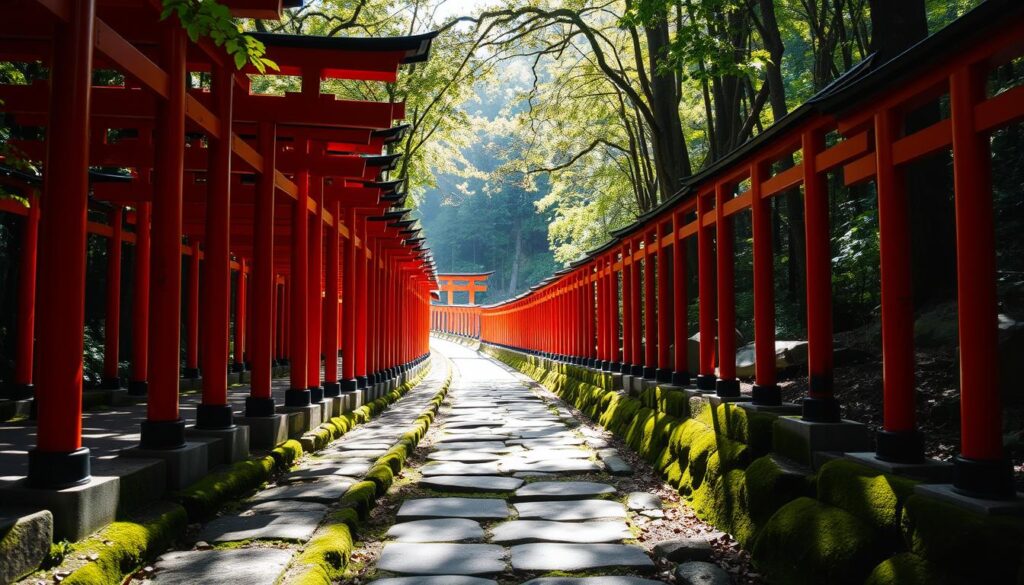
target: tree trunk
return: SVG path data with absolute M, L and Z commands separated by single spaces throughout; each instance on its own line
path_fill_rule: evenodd
M 651 107 L 656 123 L 651 129 L 659 187 L 660 200 L 665 201 L 676 193 L 682 185 L 682 180 L 691 174 L 691 167 L 683 134 L 681 120 L 678 107 L 679 99 L 675 77 L 671 69 L 659 67 L 659 62 L 667 50 L 669 42 L 668 18 L 664 11 L 644 26 L 648 47 L 649 72 L 651 80 Z
M 509 282 L 507 292 L 507 297 L 511 297 L 515 295 L 517 285 L 522 243 L 522 231 L 521 226 L 517 224 L 514 230 L 514 243 Z

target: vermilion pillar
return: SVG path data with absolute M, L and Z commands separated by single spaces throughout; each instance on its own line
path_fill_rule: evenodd
M 615 257 L 614 253 L 608 257 L 608 266 L 609 274 L 607 279 L 608 315 L 610 361 L 609 370 L 615 372 L 623 368 L 619 361 L 623 359 L 620 348 L 624 345 L 620 340 L 619 278 L 614 271 Z
M 16 351 L 17 360 L 14 373 L 14 388 L 8 391 L 7 397 L 16 400 L 32 398 L 34 389 L 33 380 L 33 369 L 35 329 L 36 287 L 38 237 L 40 218 L 40 199 L 33 199 L 24 221 L 18 283 L 18 311 L 16 317 L 17 344 Z
M 117 389 L 121 387 L 119 371 L 120 321 L 121 267 L 122 255 L 123 211 L 121 205 L 114 205 L 108 215 L 112 230 L 111 236 L 108 240 L 106 310 L 104 329 L 104 356 L 103 379 L 100 387 L 107 389 Z
M 776 380 L 775 353 L 775 317 L 773 251 L 771 237 L 771 213 L 769 201 L 761 197 L 761 185 L 764 173 L 763 163 L 757 162 L 751 166 L 751 201 L 753 252 L 753 276 L 755 343 L 755 383 L 752 390 L 752 400 L 755 404 L 772 405 L 781 405 L 781 395 Z
M 181 272 L 181 254 L 185 123 L 186 37 L 180 23 L 172 18 L 162 22 L 162 64 L 168 75 L 168 98 L 158 102 L 154 161 L 155 181 L 153 204 L 150 306 L 160 308 L 150 315 L 149 349 L 151 372 L 147 417 L 142 426 L 141 444 L 144 448 L 161 449 L 177 448 L 184 445 L 184 421 L 179 417 L 178 388 L 180 376 Z
M 81 409 L 84 315 L 86 234 L 88 195 L 88 169 L 89 111 L 94 31 L 95 0 L 83 0 L 70 5 L 70 22 L 55 24 L 51 78 L 50 117 L 47 129 L 47 160 L 43 199 L 50 212 L 41 217 L 39 255 L 38 338 L 45 366 L 38 369 L 37 414 L 37 447 L 29 453 L 29 483 L 35 487 L 58 488 L 86 483 L 90 478 L 89 450 L 81 447 Z
M 323 206 L 323 177 L 311 177 L 310 182 L 310 194 L 316 206 L 316 213 L 312 216 L 308 232 L 309 242 L 308 258 L 309 264 L 307 276 L 308 280 L 307 328 L 308 344 L 306 365 L 307 369 L 307 380 L 311 403 L 323 403 L 323 389 L 321 385 L 321 334 L 323 297 L 322 293 L 323 275 L 323 224 L 325 216 Z
M 877 434 L 877 456 L 882 459 L 896 461 L 921 461 L 923 457 L 923 442 L 915 427 L 915 398 L 913 329 L 914 313 L 911 278 L 909 206 L 903 173 L 896 168 L 893 161 L 892 144 L 896 137 L 896 126 L 899 122 L 892 110 L 883 110 L 875 114 L 876 160 L 876 178 L 878 198 L 879 230 L 879 250 L 881 273 L 881 291 L 884 401 L 883 430 Z
M 807 327 L 808 337 L 808 371 L 809 387 L 808 396 L 803 402 L 803 419 L 814 422 L 837 422 L 841 419 L 839 405 L 834 396 L 833 373 L 833 354 L 831 260 L 829 226 L 829 194 L 825 175 L 817 172 L 816 156 L 824 147 L 823 133 L 816 131 L 806 131 L 802 137 L 805 227 Z
M 231 162 L 233 156 L 230 135 L 223 135 L 210 141 L 208 152 L 209 164 L 204 249 L 202 294 L 203 324 L 200 333 L 201 337 L 202 403 L 197 407 L 196 426 L 201 429 L 231 428 L 233 412 L 227 402 L 228 337 L 230 318 L 230 251 Z M 214 108 L 223 128 L 231 128 L 233 80 L 232 72 L 225 66 L 214 67 L 212 82 Z
M 671 312 L 671 304 L 672 299 L 669 292 L 669 280 L 668 247 L 664 245 L 664 239 L 660 223 L 654 233 L 657 240 L 657 312 L 658 350 L 656 378 L 658 382 L 667 383 L 671 381 L 672 368 L 670 366 L 670 329 L 672 325 Z
M 622 267 L 621 271 L 622 277 L 621 285 L 622 289 L 622 360 L 621 373 L 626 374 L 633 374 L 633 362 L 640 359 L 633 355 L 633 346 L 632 342 L 634 325 L 633 314 L 633 305 L 634 301 L 632 285 L 632 273 L 635 268 L 630 259 L 630 246 L 626 243 L 622 249 Z
M 367 383 L 366 371 L 367 315 L 367 257 L 366 220 L 361 218 L 357 219 L 352 214 L 353 220 L 354 234 L 358 232 L 361 243 L 361 249 L 355 249 L 355 276 L 354 282 L 355 328 L 355 360 L 354 371 L 358 388 L 365 388 Z M 355 241 L 352 246 L 355 248 Z
M 248 312 L 247 300 L 247 284 L 246 271 L 247 265 L 245 258 L 238 258 L 239 268 L 235 276 L 236 282 L 233 357 L 232 371 L 241 372 L 245 371 L 245 362 L 247 335 L 246 333 Z
M 739 384 L 736 378 L 735 358 L 736 353 L 734 260 L 734 234 L 732 218 L 725 216 L 723 208 L 726 197 L 725 186 L 720 184 L 716 186 L 716 231 L 717 285 L 719 365 L 718 379 L 716 383 L 716 394 L 725 397 L 739 396 Z
M 685 386 L 690 384 L 690 374 L 688 360 L 688 346 L 689 338 L 688 323 L 687 264 L 686 241 L 680 237 L 682 218 L 681 213 L 674 213 L 672 219 L 673 244 L 672 249 L 673 271 L 672 275 L 673 301 L 673 337 L 674 341 L 673 362 L 674 367 L 671 378 L 671 384 L 678 386 Z
M 182 378 L 198 378 L 200 374 L 199 367 L 199 294 L 200 248 L 198 242 L 193 242 L 189 259 L 188 277 L 186 283 L 186 293 L 187 297 L 186 310 L 186 358 L 185 367 L 182 372 Z
M 279 295 L 274 268 L 275 181 L 276 129 L 273 123 L 262 123 L 259 127 L 259 149 L 263 164 L 256 184 L 253 247 L 253 259 L 251 280 L 254 316 L 250 346 L 251 366 L 250 396 L 246 398 L 245 413 L 246 417 L 271 416 L 275 415 L 275 404 L 271 391 L 274 333 L 274 316 L 280 304 L 280 321 L 277 325 L 277 336 L 283 354 L 285 305 L 283 287 Z
M 657 360 L 659 340 L 656 316 L 661 319 L 662 315 L 656 315 L 656 302 L 655 279 L 656 275 L 655 262 L 655 255 L 649 249 L 653 240 L 657 237 L 657 233 L 648 232 L 645 236 L 646 245 L 644 250 L 643 273 L 644 317 L 644 365 L 643 376 L 648 379 L 655 379 L 657 371 Z
M 323 318 L 323 343 L 325 360 L 324 369 L 324 382 L 323 387 L 324 395 L 330 397 L 338 396 L 340 392 L 338 365 L 339 317 L 339 301 L 340 297 L 339 282 L 339 255 L 341 220 L 339 205 L 335 201 L 331 206 L 331 214 L 334 218 L 334 226 L 327 230 L 325 262 L 325 275 L 326 281 Z
M 956 488 L 967 493 L 989 497 L 1014 498 L 1013 466 L 1006 456 L 1002 441 L 1002 413 L 998 375 L 997 301 L 993 206 L 991 183 L 991 160 L 988 135 L 977 133 L 974 127 L 975 105 L 984 99 L 985 76 L 983 71 L 964 67 L 955 72 L 950 80 L 950 90 L 957 241 L 958 325 L 960 348 L 961 430 L 961 454 L 954 461 L 954 481 Z
M 132 324 L 132 362 L 128 388 L 129 394 L 138 396 L 148 394 L 148 362 L 150 273 L 151 247 L 151 202 L 140 202 L 136 209 L 135 273 Z
M 638 240 L 633 240 L 630 245 L 630 270 L 629 281 L 631 301 L 631 327 L 630 334 L 632 359 L 631 364 L 631 374 L 635 376 L 642 376 L 644 356 L 642 342 L 642 321 L 641 270 L 640 261 L 635 257 L 639 249 Z
M 307 325 L 308 313 L 308 255 L 309 233 L 308 202 L 310 183 L 309 169 L 300 169 L 296 175 L 298 190 L 297 199 L 292 206 L 292 228 L 290 290 L 290 368 L 291 387 L 286 392 L 286 406 L 305 406 L 311 403 L 307 366 L 308 338 Z M 308 156 L 309 147 L 308 140 L 301 140 L 305 144 L 299 150 Z
M 697 227 L 698 250 L 699 326 L 700 337 L 699 352 L 699 371 L 696 382 L 698 390 L 709 391 L 716 389 L 715 360 L 715 346 L 716 342 L 715 323 L 715 292 L 714 253 L 712 247 L 712 236 L 710 227 L 705 224 L 705 216 L 713 212 L 710 205 L 711 197 L 701 193 L 698 197 Z
M 597 359 L 594 365 L 602 370 L 607 370 L 609 353 L 607 347 L 608 342 L 607 323 L 607 304 L 605 278 L 603 274 L 604 264 L 603 258 L 599 258 L 595 261 L 596 291 L 596 325 Z

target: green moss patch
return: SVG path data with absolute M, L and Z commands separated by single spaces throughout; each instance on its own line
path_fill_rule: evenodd
M 865 585 L 945 585 L 950 581 L 926 560 L 912 553 L 901 553 L 890 558 L 877 565 L 865 581 Z
M 881 537 L 890 541 L 890 546 L 897 546 L 900 517 L 905 500 L 912 495 L 916 481 L 884 474 L 849 460 L 837 459 L 827 463 L 820 468 L 817 475 L 817 489 L 818 499 L 828 504 L 839 507 L 860 518 L 879 531 Z
M 233 464 L 226 470 L 209 474 L 180 492 L 175 499 L 184 506 L 190 519 L 194 521 L 210 516 L 229 500 L 240 497 L 268 480 L 273 472 L 277 459 L 271 456 L 237 462 Z

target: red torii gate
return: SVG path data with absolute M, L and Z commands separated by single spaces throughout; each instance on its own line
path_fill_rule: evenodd
M 195 368 L 202 347 L 203 397 L 196 424 L 203 429 L 233 426 L 226 396 L 231 265 L 238 267 L 235 363 L 246 345 L 252 364 L 252 391 L 245 408 L 247 417 L 276 416 L 270 392 L 271 365 L 284 345 L 281 332 L 288 331 L 292 383 L 285 400 L 288 405 L 307 405 L 329 394 L 389 378 L 426 356 L 432 264 L 421 242 L 407 242 L 407 225 L 390 215 L 385 223 L 371 221 L 404 199 L 394 183 L 380 182 L 395 156 L 365 158 L 358 155 L 379 153 L 395 135 L 391 122 L 404 116 L 403 104 L 343 101 L 320 93 L 320 79 L 331 77 L 393 81 L 400 64 L 425 59 L 433 35 L 390 39 L 338 39 L 259 35 L 283 74 L 302 75 L 302 91 L 279 97 L 248 94 L 248 68 L 236 74 L 228 56 L 207 41 L 190 44 L 175 17 L 159 23 L 159 1 L 129 5 L 111 0 L 17 0 L 0 12 L 0 59 L 41 61 L 51 67 L 51 86 L 0 86 L 0 99 L 20 126 L 46 126 L 47 143 L 17 142 L 28 156 L 44 162 L 42 204 L 30 207 L 28 238 L 39 224 L 38 259 L 27 253 L 24 260 L 37 270 L 38 303 L 32 304 L 31 283 L 22 283 L 19 340 L 20 381 L 30 385 L 32 317 L 38 314 L 37 343 L 46 360 L 35 381 L 38 410 L 38 445 L 29 455 L 29 483 L 44 488 L 66 487 L 90 481 L 89 451 L 81 444 L 81 411 L 85 238 L 87 231 L 101 231 L 115 242 L 136 240 L 137 271 L 132 390 L 148 394 L 148 415 L 142 429 L 142 446 L 154 451 L 183 446 L 185 424 L 178 412 L 182 254 L 193 257 L 188 286 L 187 368 Z M 89 224 L 89 166 L 132 168 L 132 181 L 93 184 L 94 199 L 112 203 L 111 226 Z M 124 86 L 92 87 L 93 64 L 122 72 Z M 230 4 L 242 14 L 281 10 L 274 2 L 236 0 Z M 323 383 L 319 371 L 320 346 L 330 358 L 337 355 L 339 334 L 344 353 L 342 380 L 338 380 L 337 359 L 328 359 Z M 199 258 L 204 259 L 203 343 L 198 336 Z M 210 91 L 185 87 L 189 72 L 210 72 Z M 253 320 L 250 335 L 245 335 L 247 264 Z M 124 233 L 122 205 L 136 208 L 127 219 L 137 227 L 133 239 Z M 108 340 L 108 361 L 116 378 L 116 341 Z M 118 318 L 112 286 L 107 303 L 114 322 Z M 119 282 L 119 258 L 110 265 L 112 282 Z M 339 283 L 342 257 L 345 263 L 344 296 Z M 374 293 L 387 291 L 388 306 L 378 302 Z M 188 139 L 186 132 L 205 135 L 206 143 Z M 346 298 L 339 331 L 338 302 Z M 108 140 L 111 130 L 120 131 L 120 141 Z
M 459 273 L 437 273 L 438 288 L 436 293 L 447 293 L 447 305 L 433 304 L 431 308 L 431 330 L 475 337 L 480 336 L 480 309 L 476 304 L 476 292 L 484 292 L 488 289 L 484 283 L 494 271 L 487 272 Z M 468 292 L 468 304 L 460 306 L 454 304 L 454 292 Z

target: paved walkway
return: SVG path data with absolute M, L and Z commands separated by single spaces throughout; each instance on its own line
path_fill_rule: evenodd
M 190 534 L 190 548 L 165 553 L 147 570 L 137 575 L 131 582 L 167 585 L 214 583 L 221 585 L 272 585 L 278 582 L 292 558 L 312 536 L 332 506 L 351 485 L 361 480 L 373 462 L 395 444 L 412 425 L 441 387 L 449 370 L 443 358 L 435 355 L 431 369 L 426 378 L 398 401 L 371 421 L 348 433 L 320 452 L 304 457 L 299 465 L 272 485 L 241 503 L 238 508 L 214 519 Z
M 655 572 L 656 565 L 642 547 L 627 542 L 633 539 L 631 516 L 645 512 L 659 514 L 663 502 L 655 495 L 618 493 L 612 473 L 630 474 L 629 466 L 597 436 L 574 431 L 576 423 L 560 402 L 533 392 L 519 374 L 467 348 L 450 342 L 434 340 L 434 347 L 449 357 L 457 370 L 449 394 L 450 411 L 438 423 L 428 461 L 407 474 L 420 478 L 407 499 L 399 502 L 394 524 L 388 528 L 375 567 L 368 572 L 375 585 L 496 585 L 497 581 L 535 585 L 654 585 L 661 582 L 641 577 Z M 585 575 L 584 580 L 541 576 L 554 572 Z

